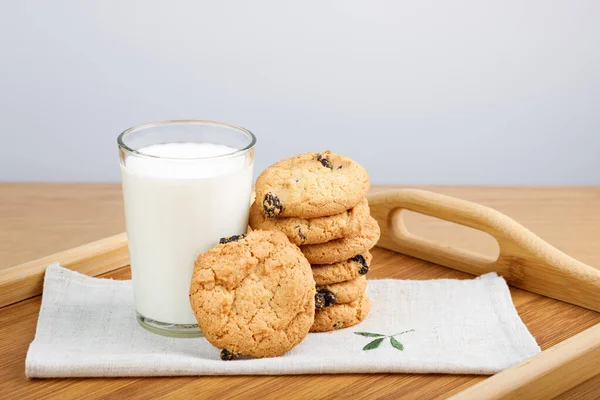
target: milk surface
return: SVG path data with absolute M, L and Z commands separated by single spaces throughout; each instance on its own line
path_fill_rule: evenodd
M 195 260 L 199 254 L 214 246 L 220 238 L 246 232 L 252 180 L 253 163 L 248 161 L 247 156 L 195 159 L 228 154 L 237 150 L 228 146 L 205 143 L 171 143 L 154 145 L 138 149 L 141 153 L 162 158 L 127 156 L 125 166 L 121 163 L 121 172 L 136 310 L 143 316 L 160 322 L 178 324 L 197 324 L 189 302 L 189 288 Z

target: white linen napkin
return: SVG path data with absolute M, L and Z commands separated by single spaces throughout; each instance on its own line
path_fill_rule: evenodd
M 136 323 L 131 281 L 92 278 L 53 264 L 46 269 L 42 301 L 35 338 L 29 348 L 26 360 L 26 375 L 31 378 L 72 377 L 208 375 L 266 375 L 344 373 L 425 373 L 492 374 L 511 366 L 539 352 L 540 348 L 517 314 L 504 279 L 492 273 L 470 280 L 445 279 L 424 281 L 398 280 L 393 279 L 369 280 L 367 292 L 371 300 L 371 310 L 366 320 L 356 326 L 328 333 L 310 333 L 303 342 L 281 357 L 224 361 L 219 358 L 220 350 L 209 344 L 205 338 L 184 339 L 163 337 L 146 331 Z M 362 349 L 375 340 L 380 345 L 370 350 Z M 361 336 L 358 332 L 377 334 L 385 336 Z M 386 336 L 409 330 L 394 337 L 395 341 Z

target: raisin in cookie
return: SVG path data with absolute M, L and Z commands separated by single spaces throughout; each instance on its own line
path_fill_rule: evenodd
M 291 242 L 297 245 L 322 243 L 341 238 L 355 236 L 360 230 L 361 225 L 370 217 L 370 212 L 367 199 L 364 199 L 352 209 L 343 212 L 332 216 L 309 219 L 296 217 L 282 218 L 269 218 L 265 217 L 261 206 L 255 202 L 251 205 L 249 222 L 252 229 L 274 230 L 278 230 L 284 233 L 289 238 Z
M 358 235 L 350 238 L 343 238 L 320 244 L 306 245 L 300 247 L 305 256 L 311 264 L 332 264 L 347 260 L 357 254 L 361 254 L 375 246 L 380 236 L 380 230 L 376 220 L 370 216 L 365 224 L 363 224 Z
M 309 331 L 313 332 L 327 332 L 352 326 L 357 324 L 364 320 L 370 311 L 370 301 L 365 293 L 361 297 L 350 303 L 344 304 L 339 304 L 324 308 L 316 311 L 314 323 Z
M 358 277 L 358 278 L 351 280 L 334 284 L 321 286 L 317 286 L 317 293 L 331 293 L 335 298 L 334 304 L 342 304 L 349 303 L 359 298 L 365 292 L 367 284 L 367 279 L 363 276 Z
M 229 359 L 242 355 L 257 357 L 269 357 L 283 354 L 302 341 L 307 334 L 313 322 L 315 309 L 315 284 L 309 264 L 297 247 L 291 243 L 283 233 L 275 231 L 259 231 L 224 239 L 221 243 L 199 256 L 196 261 L 190 288 L 190 302 L 200 328 L 209 342 L 220 349 L 222 359 Z
M 345 261 L 332 264 L 316 265 L 318 264 L 312 265 L 313 276 L 317 286 L 329 285 L 354 279 L 362 275 L 365 275 L 369 270 L 369 266 L 372 260 L 372 254 L 368 251 L 366 252 L 355 256 Z
M 369 176 L 364 168 L 352 159 L 326 151 L 321 153 L 306 153 L 287 159 L 282 160 L 270 166 L 261 173 L 256 182 L 256 201 L 262 208 L 264 214 L 266 218 L 285 217 L 292 217 L 313 218 L 338 214 L 354 207 L 364 199 L 370 186 Z

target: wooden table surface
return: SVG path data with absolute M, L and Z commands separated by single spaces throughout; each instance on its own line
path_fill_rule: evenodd
M 24 362 L 27 349 L 34 336 L 40 302 L 40 296 L 0 309 L 0 398 L 229 398 L 398 398 L 442 398 L 461 391 L 486 377 L 459 375 L 413 375 L 409 374 L 272 376 L 88 379 L 61 379 L 27 380 L 24 374 Z M 124 231 L 124 222 L 120 186 L 116 184 L 0 183 L 0 270 L 53 253 Z M 512 217 L 561 250 L 585 263 L 600 267 L 600 187 L 422 187 L 427 189 L 487 205 Z M 600 322 L 600 314 L 592 311 L 517 289 L 511 289 L 513 300 L 521 317 L 542 348 L 546 349 Z M 495 241 L 482 233 L 414 214 L 407 217 L 407 226 L 413 233 L 490 255 L 498 251 Z M 376 248 L 370 278 L 392 277 L 404 279 L 469 278 L 467 274 Z M 600 374 L 579 386 L 561 395 L 561 399 L 595 399 L 600 397 Z M 129 268 L 123 268 L 107 275 L 119 279 L 129 279 Z M 393 188 L 379 186 L 374 191 Z

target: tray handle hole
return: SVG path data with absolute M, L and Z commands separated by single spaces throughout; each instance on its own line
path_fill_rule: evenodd
M 499 244 L 495 238 L 487 233 L 482 231 L 459 224 L 441 219 L 405 209 L 399 209 L 391 214 L 391 224 L 403 234 L 422 239 L 426 242 L 434 242 L 437 244 L 461 250 L 465 250 L 476 254 L 482 257 L 482 261 L 493 262 L 498 259 L 500 252 Z

